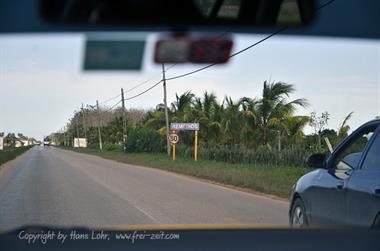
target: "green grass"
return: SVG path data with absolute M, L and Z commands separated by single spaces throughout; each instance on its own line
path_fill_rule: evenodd
M 156 168 L 183 174 L 201 178 L 224 184 L 252 190 L 285 198 L 289 198 L 291 188 L 298 178 L 311 170 L 300 166 L 300 168 L 279 166 L 266 166 L 247 164 L 232 164 L 228 163 L 204 160 L 199 160 L 195 162 L 191 159 L 178 157 L 174 163 L 166 154 L 150 153 L 125 153 L 121 151 L 101 151 L 97 149 L 87 149 L 83 148 L 79 149 L 67 148 L 78 152 L 96 155 L 104 158 L 126 163 Z
M 16 157 L 20 155 L 34 146 L 24 146 L 26 147 L 15 148 L 0 150 L 0 165 L 6 163 L 6 162 L 16 158 Z

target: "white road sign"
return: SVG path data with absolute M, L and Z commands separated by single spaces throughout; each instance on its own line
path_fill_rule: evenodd
M 4 140 L 3 142 L 3 137 L 0 137 L 0 150 L 3 150 L 3 144 Z
M 85 138 L 74 138 L 74 148 L 82 147 L 85 148 L 87 147 L 87 139 Z
M 173 130 L 186 130 L 195 131 L 199 131 L 199 123 L 171 123 L 170 125 L 170 129 Z
M 169 135 L 169 139 L 170 143 L 175 144 L 177 144 L 179 141 L 179 136 L 177 134 L 173 133 Z

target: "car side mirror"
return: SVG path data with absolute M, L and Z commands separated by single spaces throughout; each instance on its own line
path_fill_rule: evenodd
M 318 154 L 313 154 L 308 157 L 306 161 L 306 165 L 311 168 L 324 168 L 325 166 L 326 156 L 325 154 L 317 153 Z

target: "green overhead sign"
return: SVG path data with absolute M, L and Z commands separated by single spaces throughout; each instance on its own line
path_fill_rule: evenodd
M 134 70 L 141 70 L 143 61 L 144 50 L 145 46 L 145 41 L 141 40 L 133 40 L 129 41 L 121 40 L 116 40 L 112 41 L 106 40 L 87 40 L 85 48 L 84 65 L 84 70 L 88 71 L 109 70 L 113 71 L 115 70 L 119 71 Z

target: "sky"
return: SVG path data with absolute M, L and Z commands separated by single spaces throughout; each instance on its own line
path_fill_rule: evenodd
M 353 111 L 353 117 L 348 124 L 354 129 L 380 114 L 380 42 L 376 40 L 286 36 L 277 35 L 233 58 L 226 65 L 219 65 L 189 76 L 167 82 L 168 102 L 174 101 L 176 93 L 180 93 L 190 90 L 197 95 L 202 95 L 203 91 L 214 92 L 221 101 L 226 94 L 236 100 L 244 96 L 260 97 L 264 80 L 280 81 L 295 85 L 296 90 L 289 99 L 306 98 L 311 105 L 305 109 L 298 109 L 296 114 L 307 115 L 314 111 L 318 114 L 327 111 L 330 115 L 328 128 L 337 129 L 346 115 Z M 161 79 L 161 66 L 153 63 L 153 49 L 158 34 L 124 33 L 122 34 L 108 34 L 107 38 L 111 39 L 113 35 L 127 39 L 145 38 L 146 42 L 142 71 L 100 72 L 84 72 L 82 68 L 86 36 L 82 34 L 44 34 L 0 35 L 0 132 L 20 132 L 27 136 L 39 139 L 63 128 L 75 110 L 79 109 L 82 103 L 94 105 L 97 99 L 102 104 L 110 107 L 120 100 L 114 99 L 103 104 L 106 100 L 119 94 L 121 88 L 128 89 L 150 78 L 145 85 L 125 94 L 126 98 L 141 92 Z M 145 94 L 126 103 L 127 108 L 137 108 L 148 109 L 154 107 L 163 100 L 163 89 L 161 84 Z M 245 35 L 233 34 L 234 46 L 232 51 L 237 51 L 263 38 L 266 34 Z M 199 68 L 203 65 L 184 64 L 171 67 L 166 73 L 168 78 Z M 311 133 L 312 129 L 308 126 L 304 132 Z

